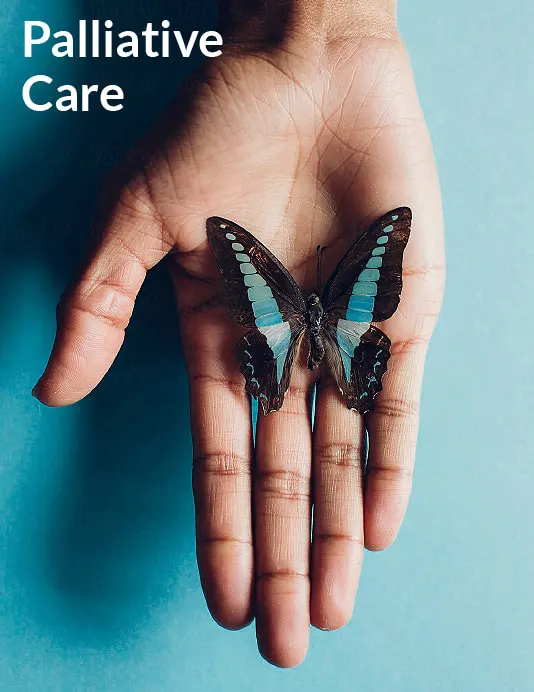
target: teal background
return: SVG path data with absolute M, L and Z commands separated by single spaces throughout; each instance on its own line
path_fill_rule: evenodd
M 257 653 L 253 628 L 232 634 L 216 627 L 205 609 L 195 563 L 186 382 L 166 272 L 155 269 L 142 292 L 124 349 L 102 386 L 80 405 L 64 410 L 47 410 L 29 395 L 46 359 L 53 336 L 55 303 L 82 256 L 90 229 L 89 220 L 99 185 L 108 169 L 155 118 L 195 61 L 70 61 L 23 59 L 23 20 L 38 18 L 65 29 L 80 18 L 110 18 L 132 28 L 167 18 L 185 30 L 215 27 L 213 6 L 173 1 L 1 0 L 0 23 L 0 691 L 5 692 L 232 690 L 361 690 L 367 692 L 528 692 L 534 688 L 533 442 L 531 416 L 534 409 L 533 292 L 534 82 L 532 68 L 534 5 L 522 1 L 468 0 L 435 3 L 401 0 L 401 26 L 412 56 L 420 93 L 433 136 L 441 174 L 448 239 L 448 286 L 443 313 L 429 354 L 413 500 L 397 544 L 384 554 L 367 554 L 355 615 L 346 629 L 330 634 L 313 631 L 308 659 L 295 671 L 271 668 Z M 127 92 L 127 108 L 119 114 L 32 113 L 24 107 L 19 93 L 25 78 L 38 72 L 51 74 L 60 83 L 119 83 Z

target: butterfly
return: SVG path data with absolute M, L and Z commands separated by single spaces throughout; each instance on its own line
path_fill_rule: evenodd
M 351 246 L 324 287 L 321 296 L 314 292 L 305 297 L 291 275 L 277 258 L 253 235 L 235 223 L 219 217 L 212 217 L 207 220 L 207 236 L 222 275 L 226 307 L 236 322 L 247 330 L 238 343 L 240 369 L 246 380 L 246 391 L 260 402 L 264 415 L 280 409 L 289 386 L 293 361 L 305 334 L 309 341 L 308 367 L 313 370 L 325 361 L 334 377 L 346 405 L 362 414 L 372 411 L 376 395 L 383 388 L 381 383 L 390 355 L 390 339 L 372 322 L 380 322 L 392 316 L 397 309 L 402 288 L 402 258 L 410 233 L 412 214 L 408 207 L 400 207 L 389 212 L 373 223 Z

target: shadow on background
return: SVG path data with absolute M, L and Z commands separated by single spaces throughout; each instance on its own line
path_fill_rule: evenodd
M 180 351 L 171 286 L 163 266 L 152 271 L 141 293 L 123 350 L 103 384 L 78 407 L 79 424 L 74 453 L 56 483 L 48 510 L 49 524 L 39 532 L 44 544 L 31 564 L 32 580 L 28 581 L 24 570 L 13 577 L 21 585 L 31 617 L 51 635 L 95 645 L 111 645 L 141 625 L 153 607 L 164 602 L 173 587 L 182 560 L 193 552 L 189 421 L 186 378 Z M 44 263 L 54 285 L 63 286 L 71 279 L 87 248 L 92 212 L 104 175 L 145 130 L 150 126 L 200 58 L 188 60 L 113 59 L 79 60 L 64 67 L 59 60 L 54 61 L 55 83 L 120 84 L 126 93 L 125 108 L 119 113 L 106 113 L 96 102 L 89 113 L 28 113 L 18 97 L 21 120 L 31 123 L 22 145 L 6 163 L 2 176 L 4 231 L 0 239 L 0 297 L 14 295 L 5 282 L 19 267 Z M 103 0 L 79 0 L 77 9 L 68 8 L 74 23 L 54 28 L 74 30 L 78 18 L 112 19 L 121 28 L 139 30 L 147 23 L 166 19 L 183 31 L 214 29 L 213 3 L 191 3 L 174 0 L 121 0 L 111 5 Z M 9 306 L 0 298 L 0 320 L 8 332 Z M 26 68 L 25 78 L 42 70 L 36 58 Z M 50 322 L 54 319 L 55 304 L 46 305 Z M 62 70 L 69 70 L 69 77 L 62 79 Z M 38 18 L 48 20 L 45 11 Z

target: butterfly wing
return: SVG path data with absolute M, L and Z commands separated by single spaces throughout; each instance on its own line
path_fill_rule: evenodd
M 402 288 L 402 257 L 409 238 L 412 214 L 410 208 L 402 207 L 389 212 L 379 219 L 351 246 L 326 286 L 322 300 L 325 311 L 326 358 L 347 405 L 363 414 L 372 410 L 374 397 L 381 389 L 381 379 L 386 370 L 390 352 L 390 342 L 386 335 L 370 323 L 385 320 L 392 316 L 398 305 Z
M 295 281 L 281 263 L 263 244 L 247 231 L 233 222 L 217 217 L 211 217 L 207 222 L 207 235 L 221 272 L 226 306 L 236 322 L 248 330 L 239 343 L 239 353 L 241 370 L 246 379 L 246 390 L 259 400 L 265 414 L 282 407 L 285 392 L 289 385 L 292 362 L 305 325 L 306 303 Z
M 412 214 L 408 207 L 401 207 L 387 213 L 379 219 L 352 244 L 323 290 L 322 303 L 326 311 L 342 311 L 347 309 L 351 295 L 368 299 L 360 301 L 356 299 L 353 303 L 355 310 L 361 309 L 365 312 L 372 312 L 373 321 L 383 321 L 392 316 L 398 305 L 402 288 L 402 258 L 410 233 Z
M 287 335 L 280 329 L 277 336 L 272 331 L 270 342 L 266 339 L 264 333 L 257 329 L 251 329 L 243 336 L 238 345 L 240 360 L 240 369 L 246 380 L 246 391 L 258 400 L 265 415 L 282 407 L 285 394 L 289 386 L 293 361 L 299 347 L 304 330 L 303 326 L 295 325 Z M 279 329 L 279 324 L 272 329 Z M 275 338 L 278 345 L 273 345 Z
M 387 369 L 387 365 L 390 355 L 390 340 L 382 331 L 373 325 L 369 326 L 360 338 L 358 345 L 350 357 L 340 345 L 335 334 L 328 330 L 324 340 L 325 348 L 325 359 L 328 366 L 333 375 L 348 408 L 356 410 L 362 415 L 372 410 L 374 405 L 374 399 L 382 387 L 382 377 Z

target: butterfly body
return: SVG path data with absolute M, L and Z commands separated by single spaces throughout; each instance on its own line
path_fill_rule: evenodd
M 409 237 L 412 211 L 406 207 L 400 207 L 384 215 L 356 240 L 342 259 L 320 295 L 312 292 L 306 299 L 291 275 L 273 254 L 255 237 L 237 224 L 219 217 L 211 217 L 207 222 L 207 235 L 222 274 L 226 307 L 236 322 L 247 330 L 238 345 L 240 367 L 246 381 L 246 390 L 260 401 L 264 414 L 281 408 L 289 384 L 294 357 L 305 333 L 309 340 L 308 369 L 314 370 L 325 361 L 336 381 L 346 405 L 362 414 L 372 410 L 375 396 L 382 388 L 381 382 L 390 354 L 388 337 L 373 324 L 389 318 L 397 308 L 402 287 L 402 256 Z
M 318 295 L 312 292 L 308 297 L 307 302 L 307 308 L 306 321 L 310 346 L 308 360 L 308 368 L 313 371 L 320 365 L 324 358 L 325 350 L 322 332 L 323 326 L 324 310 Z

